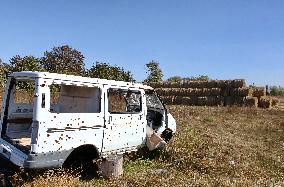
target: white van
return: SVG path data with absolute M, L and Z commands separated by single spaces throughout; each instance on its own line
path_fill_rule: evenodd
M 0 146 L 0 153 L 14 164 L 26 168 L 51 168 L 60 167 L 65 163 L 72 160 L 80 160 L 84 161 L 102 158 L 115 154 L 122 154 L 126 152 L 136 151 L 138 147 L 146 143 L 146 129 L 150 127 L 159 135 L 168 141 L 176 131 L 176 123 L 172 115 L 167 112 L 167 110 L 155 92 L 151 87 L 145 85 L 134 83 L 76 76 L 43 72 L 16 72 L 9 75 L 2 106 L 0 133 L 1 131 Z M 21 91 L 24 86 L 29 91 Z

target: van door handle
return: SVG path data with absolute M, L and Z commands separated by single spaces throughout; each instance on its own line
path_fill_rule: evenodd
M 109 116 L 109 119 L 108 124 L 110 124 L 112 120 L 112 116 Z

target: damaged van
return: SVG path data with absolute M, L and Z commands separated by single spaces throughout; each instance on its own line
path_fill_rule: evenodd
M 120 154 L 127 152 L 136 151 L 141 145 L 147 145 L 150 149 L 154 149 L 163 145 L 172 137 L 176 130 L 176 123 L 174 119 L 153 89 L 143 84 L 92 78 L 43 72 L 16 72 L 9 75 L 2 106 L 0 133 L 1 131 L 0 146 L 0 154 L 5 157 L 13 163 L 21 167 L 34 169 L 37 168 L 51 168 L 60 167 L 67 162 L 77 161 L 80 160 L 84 162 L 90 161 L 99 158 L 105 158 L 111 155 Z M 155 141 L 150 140 L 154 134 Z

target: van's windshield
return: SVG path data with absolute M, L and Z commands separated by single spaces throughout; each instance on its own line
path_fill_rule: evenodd
M 150 93 L 147 93 L 146 91 L 146 102 L 147 108 L 153 108 L 157 109 L 164 110 L 164 107 L 162 103 L 158 97 L 154 92 Z

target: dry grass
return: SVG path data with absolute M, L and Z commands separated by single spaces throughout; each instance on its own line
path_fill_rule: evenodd
M 279 109 L 284 111 L 284 97 L 277 97 L 278 100 L 279 98 L 279 104 L 278 102 L 277 106 Z
M 257 185 L 264 186 L 273 185 L 271 186 L 284 185 L 284 111 L 275 109 L 267 110 L 254 108 L 226 107 L 201 107 L 179 106 L 169 106 L 170 110 L 177 121 L 178 129 L 175 138 L 170 141 L 167 151 L 150 153 L 146 152 L 143 157 L 138 154 L 127 156 L 124 163 L 124 174 L 122 178 L 118 179 L 107 179 L 99 178 L 88 181 L 82 181 L 77 178 L 62 172 L 53 172 L 41 175 L 32 180 L 23 180 L 20 184 L 27 186 L 193 186 L 252 186 Z

